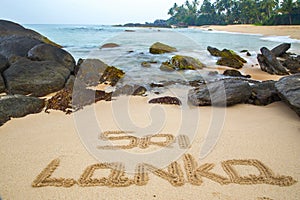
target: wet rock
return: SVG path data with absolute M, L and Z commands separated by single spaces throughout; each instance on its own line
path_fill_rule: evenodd
M 300 73 L 288 76 L 282 78 L 275 84 L 276 90 L 277 90 L 279 95 L 283 101 L 297 113 L 300 118 L 300 74 L 298 74 Z
M 290 56 L 286 58 L 287 59 L 281 62 L 284 67 L 289 70 L 289 73 L 296 74 L 296 73 L 300 73 L 300 56 L 295 57 L 291 56 Z
M 250 52 L 247 52 L 246 55 L 250 57 L 251 56 L 252 56 Z
M 275 55 L 268 49 L 265 47 L 264 47 L 260 49 L 260 50 L 262 54 L 258 54 L 257 57 L 259 63 L 262 71 L 264 71 L 270 74 L 283 75 L 287 75 L 289 74 L 287 71 L 277 59 Z
M 107 43 L 103 45 L 99 48 L 101 49 L 108 48 L 114 48 L 119 47 L 121 46 L 115 43 Z
M 141 65 L 142 67 L 149 68 L 151 67 L 151 63 L 147 62 L 142 62 Z
M 57 62 L 49 61 L 32 61 L 28 59 L 24 58 L 20 58 L 11 65 L 8 69 L 3 72 L 3 76 L 6 81 L 6 86 L 9 93 L 14 94 L 21 94 L 25 95 L 30 94 L 33 96 L 43 96 L 59 90 L 63 88 L 67 79 L 70 75 L 70 71 L 65 67 Z
M 205 80 L 201 79 L 199 80 L 195 80 L 189 81 L 189 85 L 193 87 L 198 87 L 205 83 Z
M 65 87 L 64 88 L 69 90 L 73 90 L 74 85 L 76 78 L 74 75 L 71 75 L 66 82 Z
M 160 67 L 161 72 L 162 71 L 169 72 L 175 71 L 175 66 L 174 66 L 168 61 L 164 62 L 163 62 Z
M 290 49 L 291 45 L 291 43 L 284 43 L 282 44 L 281 44 L 272 49 L 271 51 L 274 55 L 276 57 L 280 57 L 284 54 L 285 54 L 288 49 Z
M 153 54 L 161 54 L 175 52 L 177 51 L 177 49 L 173 47 L 167 45 L 159 42 L 154 43 L 151 47 L 150 46 L 149 52 Z
M 246 103 L 251 95 L 251 88 L 248 82 L 239 80 L 229 79 L 221 80 L 201 85 L 197 88 L 190 90 L 188 94 L 188 101 L 192 103 L 193 105 L 198 106 L 211 106 L 209 105 L 217 106 L 221 106 L 221 107 L 234 105 L 240 103 Z
M 199 60 L 189 56 L 175 55 L 177 56 L 173 56 L 171 60 L 171 64 L 176 68 L 174 69 L 181 70 L 185 70 L 187 69 L 192 70 L 201 69 L 206 66 L 205 65 L 199 61 Z
M 45 105 L 45 104 L 44 100 L 35 97 L 31 97 L 20 95 L 8 95 L 6 96 L 1 96 L 0 99 L 0 126 L 2 125 L 11 118 L 18 118 L 23 117 L 29 114 L 32 114 L 41 112 Z
M 4 70 L 8 68 L 9 65 L 8 60 L 6 57 L 0 54 L 0 73 L 4 71 Z
M 219 65 L 231 67 L 237 69 L 239 69 L 243 67 L 244 63 L 248 62 L 247 61 L 235 53 L 235 52 L 231 50 L 223 49 L 221 52 L 219 49 L 212 47 L 208 46 L 207 49 L 210 53 L 212 56 L 221 57 L 217 62 L 217 65 Z
M 144 96 L 147 91 L 147 89 L 145 87 L 137 85 L 127 85 L 129 84 L 125 85 L 116 89 L 116 90 L 113 94 L 113 96 L 127 95 L 140 96 Z
M 57 62 L 61 64 L 67 68 L 71 71 L 74 71 L 75 63 L 75 61 L 71 54 L 64 50 L 48 44 L 40 44 L 33 47 L 33 48 L 28 51 L 27 55 L 29 59 L 36 61 L 53 61 Z
M 121 70 L 113 66 L 108 66 L 105 70 L 103 74 L 100 79 L 100 83 L 109 82 L 109 83 L 111 86 L 115 86 L 120 79 L 124 77 L 125 74 L 126 73 Z
M 182 105 L 181 101 L 176 97 L 173 97 L 168 96 L 164 97 L 161 97 L 153 99 L 152 99 L 147 103 L 154 104 L 161 104 L 176 105 Z
M 251 78 L 251 76 L 249 75 L 243 75 L 237 70 L 225 70 L 223 74 L 223 75 L 227 76 L 238 77 Z
M 248 101 L 249 104 L 259 105 L 259 106 L 263 105 L 268 105 L 274 102 L 279 101 L 281 100 L 276 90 L 275 85 L 276 82 L 274 81 L 263 81 L 263 82 L 252 85 L 251 84 L 252 93 Z
M 157 88 L 164 87 L 164 84 L 160 83 L 151 83 L 150 86 L 151 88 L 155 88 L 156 87 Z
M 27 37 L 21 36 L 8 36 L 0 42 L 0 54 L 4 55 L 6 58 L 10 58 L 12 56 L 18 56 L 25 57 L 27 56 L 27 52 L 33 47 L 37 45 L 42 43 L 41 41 L 34 38 Z
M 61 48 L 61 46 L 51 41 L 46 37 L 32 30 L 24 28 L 24 27 L 14 22 L 9 21 L 5 20 L 0 20 L 0 41 L 6 40 L 7 38 L 12 37 L 23 37 L 35 39 L 47 44 L 48 44 Z
M 75 74 L 77 79 L 78 79 L 82 82 L 88 86 L 94 86 L 99 84 L 99 81 L 105 71 L 108 66 L 108 65 L 101 61 L 102 60 L 94 59 L 79 59 L 78 63 L 75 69 Z

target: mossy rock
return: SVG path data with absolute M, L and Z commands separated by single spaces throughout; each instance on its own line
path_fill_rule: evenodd
M 171 62 L 172 65 L 175 66 L 176 69 L 181 70 L 191 70 L 202 69 L 205 65 L 199 61 L 199 60 L 189 56 L 188 56 L 177 55 L 172 57 Z
M 124 77 L 125 74 L 126 73 L 121 70 L 113 66 L 108 66 L 104 72 L 101 78 L 100 77 L 100 81 L 101 83 L 106 82 L 110 82 L 111 87 L 112 86 L 115 86 L 120 79 Z
M 152 54 L 162 54 L 166 53 L 177 52 L 177 49 L 168 45 L 158 42 L 155 43 L 150 47 L 149 52 Z
M 176 70 L 175 67 L 176 66 L 174 66 L 168 61 L 164 62 L 163 62 L 160 67 L 160 70 L 168 72 L 171 72 Z

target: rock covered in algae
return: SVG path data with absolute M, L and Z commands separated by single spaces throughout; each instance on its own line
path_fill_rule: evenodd
M 150 47 L 149 52 L 152 54 L 162 54 L 166 53 L 177 52 L 177 49 L 168 45 L 158 42 L 155 43 Z

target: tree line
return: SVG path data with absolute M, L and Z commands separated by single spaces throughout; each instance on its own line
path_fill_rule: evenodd
M 168 24 L 202 25 L 209 25 L 213 24 L 217 25 L 234 24 L 255 24 L 268 25 L 291 24 L 300 24 L 300 0 L 251 0 L 214 0 L 216 1 L 205 0 L 200 4 L 199 0 L 194 0 L 191 2 L 187 0 L 183 5 L 177 5 L 176 3 L 170 8 L 168 13 L 171 17 L 167 20 Z

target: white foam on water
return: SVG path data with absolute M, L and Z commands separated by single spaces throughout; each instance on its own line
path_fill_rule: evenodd
M 290 36 L 268 36 L 260 38 L 262 40 L 270 41 L 274 42 L 289 43 L 300 43 L 300 40 L 290 38 Z

